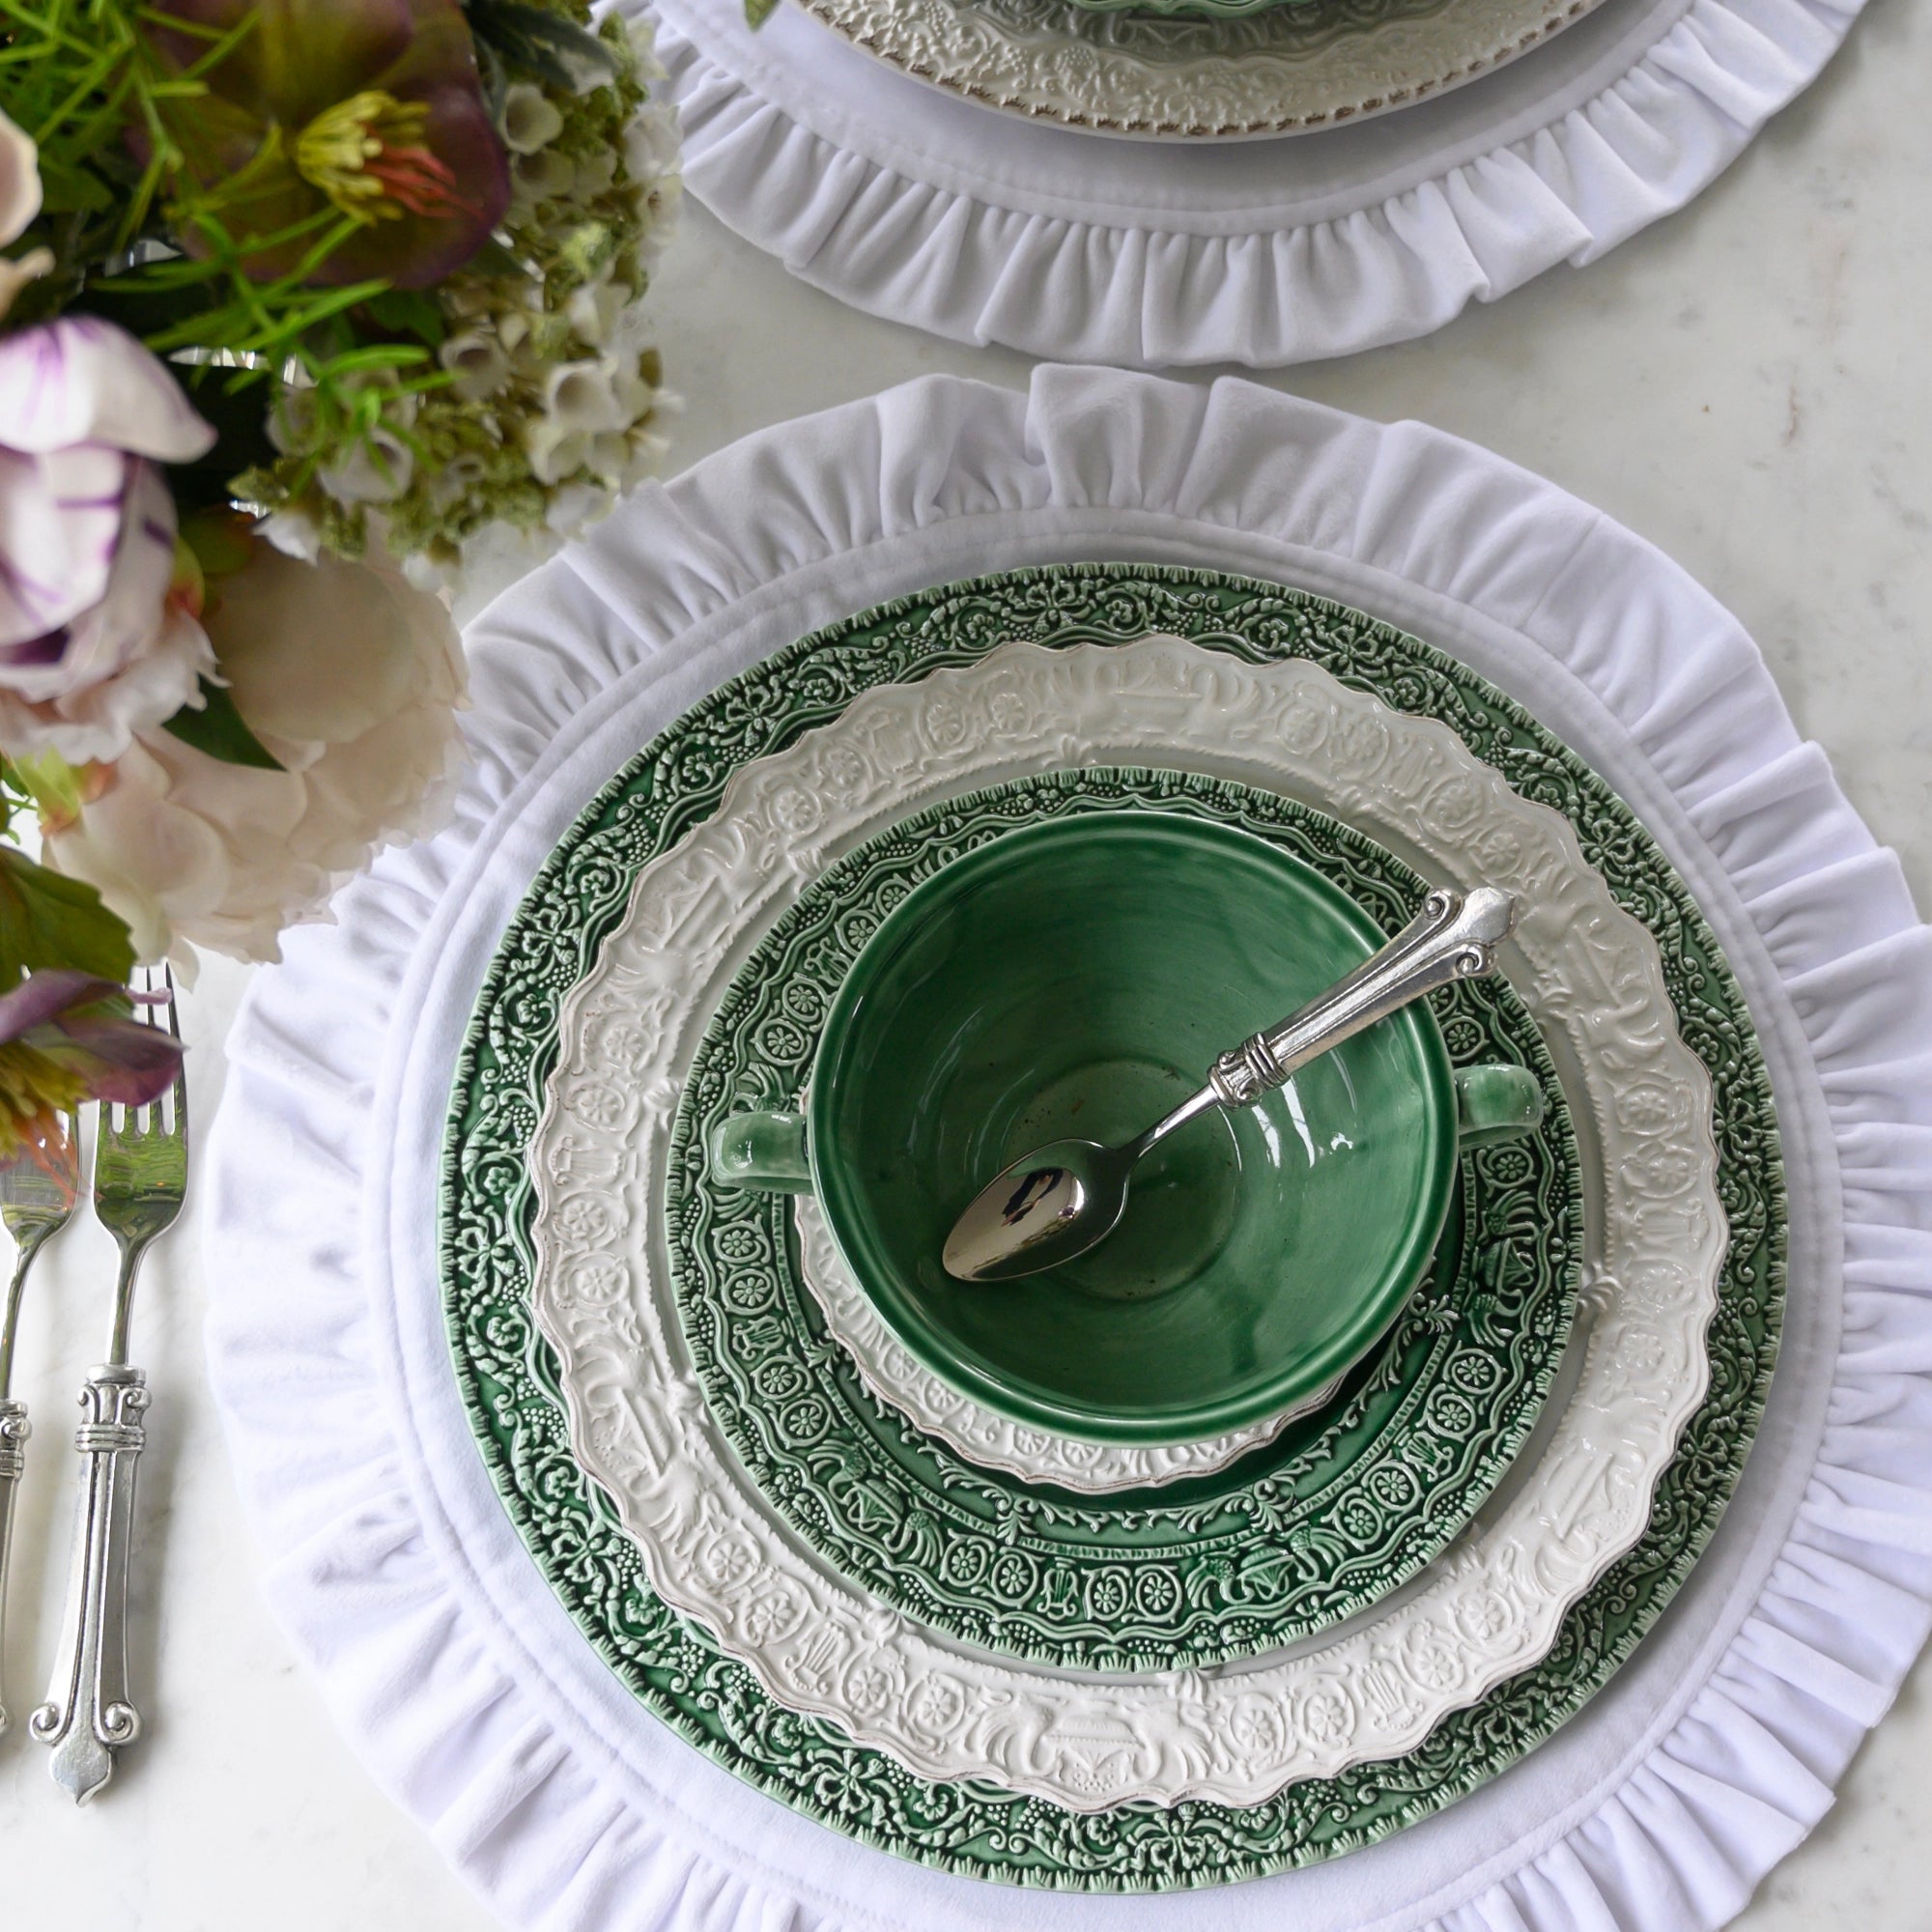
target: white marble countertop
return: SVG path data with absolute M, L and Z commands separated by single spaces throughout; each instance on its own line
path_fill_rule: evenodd
M 1670 553 L 1737 611 L 1765 649 L 1802 729 L 1828 747 L 1849 797 L 1902 856 L 1921 909 L 1932 909 L 1932 378 L 1922 321 L 1932 289 L 1932 127 L 1922 109 L 1932 20 L 1901 0 L 1876 0 L 1843 54 L 1703 200 L 1585 271 L 1561 271 L 1420 343 L 1267 380 L 1378 419 L 1415 416 L 1483 442 L 1588 499 Z M 0 1919 L 19 1929 L 89 1924 L 152 1932 L 239 1932 L 269 1918 L 281 1932 L 411 1926 L 457 1932 L 494 1922 L 352 1757 L 265 1610 L 201 1365 L 202 1293 L 191 1215 L 151 1261 L 136 1319 L 136 1353 L 157 1393 L 143 1473 L 132 1654 L 149 1727 L 99 1802 L 76 1811 L 46 1778 L 45 1754 L 17 1728 L 0 1741 Z M 677 431 L 677 461 L 688 463 L 748 430 L 940 369 L 1018 384 L 1025 358 L 955 347 L 853 313 L 804 287 L 693 208 L 660 280 L 660 338 L 672 381 L 692 399 Z M 1835 1921 L 1868 1932 L 1921 1932 L 1932 1920 L 1932 1848 L 1919 1818 L 1932 1785 L 1932 1662 L 1923 1662 L 1844 1782 L 1836 1808 L 1736 1921 L 1742 1932 L 1807 1932 Z M 38 1418 L 16 1538 L 4 1679 L 16 1713 L 40 1698 L 62 1587 L 72 1459 L 66 1442 L 73 1391 L 103 1325 L 112 1249 L 92 1226 L 50 1250 L 31 1287 L 15 1385 Z M 246 975 L 215 961 L 187 1003 L 195 1116 L 207 1120 L 221 1087 L 220 1038 Z

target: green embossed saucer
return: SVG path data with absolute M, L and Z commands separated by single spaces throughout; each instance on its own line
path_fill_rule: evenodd
M 1567 1337 L 1582 1244 L 1580 1180 L 1562 1094 L 1536 1025 L 1504 981 L 1465 982 L 1437 997 L 1436 1015 L 1458 1065 L 1505 1063 L 1531 1068 L 1547 1100 L 1543 1135 L 1465 1154 L 1451 1223 L 1424 1291 L 1331 1402 L 1230 1469 L 1100 1506 L 974 1465 L 879 1402 L 828 1334 L 786 1231 L 786 1203 L 710 1180 L 702 1150 L 717 1122 L 802 1087 L 838 992 L 889 909 L 933 876 L 959 879 L 967 858 L 1056 827 L 1196 851 L 1190 832 L 1255 842 L 1346 893 L 1374 930 L 1400 927 L 1422 898 L 1423 881 L 1376 843 L 1304 806 L 1237 784 L 1175 774 L 1103 769 L 1051 774 L 986 790 L 913 816 L 861 846 L 808 889 L 743 963 L 696 1051 L 685 1085 L 665 1186 L 678 1312 L 711 1411 L 774 1507 L 825 1559 L 919 1621 L 988 1650 L 1087 1669 L 1159 1669 L 1252 1655 L 1332 1624 L 1400 1584 L 1436 1554 L 1487 1497 L 1531 1428 Z M 1323 1119 L 1321 1094 L 1297 1094 L 1302 1132 Z M 1298 1129 L 1288 1107 L 1271 1126 L 1293 1142 Z M 1238 1293 L 1208 1274 L 1209 1294 Z
M 1775 1112 L 1747 1009 L 1689 890 L 1617 795 L 1519 706 L 1443 653 L 1360 612 L 1256 580 L 1160 566 L 1045 567 L 939 588 L 856 616 L 797 642 L 697 704 L 616 775 L 559 845 L 507 932 L 480 999 L 454 1090 L 446 1151 L 441 1254 L 452 1354 L 484 1457 L 533 1560 L 586 1636 L 648 1712 L 758 1789 L 865 1843 L 968 1877 L 1091 1891 L 1164 1890 L 1232 1882 L 1346 1853 L 1434 1814 L 1521 1758 L 1588 1702 L 1660 1615 L 1713 1533 L 1748 1455 L 1776 1358 L 1785 1230 Z M 711 813 L 731 775 L 837 715 L 861 693 L 978 659 L 1010 638 L 1061 645 L 1125 642 L 1155 631 L 1192 638 L 1255 663 L 1304 657 L 1400 709 L 1438 719 L 1514 784 L 1564 814 L 1617 896 L 1655 931 L 1684 1037 L 1710 1072 L 1729 1241 L 1710 1340 L 1711 1385 L 1655 1495 L 1647 1533 L 1572 1609 L 1548 1656 L 1445 1720 L 1406 1755 L 1293 1785 L 1262 1804 L 1145 1806 L 1094 1819 L 981 1782 L 926 1784 L 828 1723 L 779 1708 L 746 1667 L 654 1594 L 635 1547 L 574 1462 L 552 1354 L 529 1321 L 531 1185 L 523 1160 L 541 1113 L 561 1005 L 623 912 L 639 871 Z

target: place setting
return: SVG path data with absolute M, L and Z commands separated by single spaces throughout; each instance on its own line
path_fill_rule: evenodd
M 1350 1925 L 1472 1882 L 1601 1912 L 1633 1866 L 1577 1851 L 1642 1811 L 1662 1885 L 1709 1859 L 1712 1793 L 1765 1816 L 1789 1799 L 1760 1714 L 1857 1642 L 1889 1531 L 1814 1509 L 1887 1452 L 1777 1420 L 1809 1390 L 1859 1386 L 1794 1292 L 1835 1139 L 1776 1096 L 1824 1078 L 1840 1096 L 1882 1092 L 1912 1021 L 1877 881 L 1798 745 L 1760 665 L 1705 597 L 1613 525 L 1474 449 L 1250 389 L 1047 369 L 1026 396 L 934 382 L 766 432 L 628 504 L 471 627 L 476 759 L 451 827 L 350 888 L 338 931 L 304 934 L 239 1023 L 214 1160 L 230 1173 L 271 1120 L 292 1134 L 300 1187 L 271 1227 L 237 1203 L 220 1222 L 213 1370 L 287 1626 L 327 1680 L 409 1683 L 353 1729 L 412 1810 L 471 1815 L 505 1911 L 568 1841 L 591 1898 L 722 1882 L 751 1910 L 1072 1924 L 1081 1899 L 1201 1896 L 1222 1923 Z M 1841 982 L 1861 1036 L 1790 1030 L 1790 976 Z M 1898 1247 L 1880 1185 L 1839 1224 L 1868 1279 Z M 352 1016 L 312 1071 L 286 1059 L 287 1014 L 332 1010 Z M 1335 519 L 1347 478 L 1374 477 L 1408 519 Z M 299 1361 L 339 1393 L 308 1423 L 275 1398 Z M 300 1303 L 265 1288 L 268 1257 L 298 1258 Z M 426 1732 L 468 1739 L 463 1758 L 397 1755 Z M 1780 1654 L 1752 1633 L 1804 1615 L 1810 1639 Z M 1794 795 L 1830 839 L 1781 838 Z M 456 1669 L 410 1667 L 426 1629 Z M 370 1230 L 345 1269 L 344 1217 Z
M 1270 368 L 1421 337 L 1561 264 L 1583 266 L 1693 199 L 1826 65 L 1859 11 L 1800 0 L 1744 10 L 1719 0 L 626 0 L 652 24 L 684 126 L 687 185 L 725 225 L 849 305 L 964 342 L 1000 344 L 1047 357 L 1153 368 L 1235 363 Z

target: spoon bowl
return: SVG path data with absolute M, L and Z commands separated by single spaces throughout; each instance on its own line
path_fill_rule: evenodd
M 964 1210 L 949 1236 L 942 1256 L 947 1272 L 958 1279 L 991 1281 L 1015 1278 L 1071 1260 L 1114 1229 L 1124 1210 L 1133 1164 L 1126 1151 L 1085 1140 L 1065 1140 L 1042 1147 L 1003 1170 Z

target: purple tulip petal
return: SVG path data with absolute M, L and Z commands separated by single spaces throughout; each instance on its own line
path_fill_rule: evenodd
M 136 1019 L 108 1014 L 83 1015 L 58 1022 L 55 1030 L 71 1045 L 62 1046 L 37 1039 L 31 1042 L 86 1074 L 95 1098 L 128 1106 L 146 1105 L 166 1092 L 180 1068 L 185 1052 L 180 1041 L 156 1027 Z
M 62 661 L 71 640 L 71 632 L 64 626 L 34 639 L 0 646 L 0 666 L 29 668 L 43 668 L 58 664 Z
M 34 635 L 15 638 L 0 648 L 0 685 L 31 703 L 55 701 L 117 674 L 152 651 L 165 622 L 164 604 L 175 568 L 174 503 L 161 471 L 146 461 L 128 460 L 122 521 L 107 532 L 107 555 L 101 568 L 85 567 L 70 556 L 67 571 L 76 596 L 87 596 L 88 603 Z M 0 593 L 0 638 L 4 638 L 26 609 L 15 589 L 12 602 Z M 91 529 L 68 522 L 55 533 L 80 541 Z M 0 499 L 0 543 L 14 536 Z M 47 638 L 65 640 L 49 657 Z
M 126 989 L 99 977 L 72 969 L 45 969 L 33 973 L 25 981 L 0 997 L 0 1043 L 19 1038 L 29 1030 L 52 1022 L 65 1010 L 117 997 L 126 997 Z
M 123 518 L 125 497 L 136 461 L 121 452 L 85 443 L 36 456 L 0 446 L 0 639 L 10 644 L 37 639 L 72 622 L 103 595 Z M 106 498 L 103 506 L 61 509 L 56 500 L 66 494 Z
M 162 363 L 126 332 L 95 316 L 71 315 L 0 338 L 0 442 L 14 450 L 43 454 L 93 441 L 171 463 L 188 462 L 206 453 L 215 441 L 215 431 L 194 412 L 182 388 Z
M 182 1065 L 183 1047 L 171 1034 L 114 1009 L 114 1005 L 131 998 L 127 989 L 105 979 L 71 969 L 48 969 L 33 973 L 25 982 L 0 997 L 0 1043 L 16 1043 L 43 1055 L 83 1080 L 94 1097 L 128 1106 L 145 1105 L 166 1092 Z

